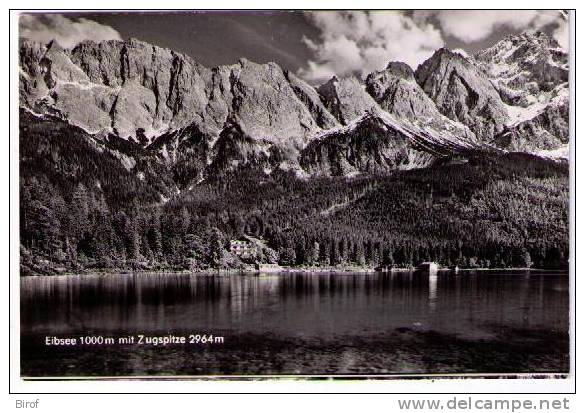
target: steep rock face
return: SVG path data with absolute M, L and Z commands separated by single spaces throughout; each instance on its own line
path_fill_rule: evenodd
M 322 101 L 329 112 L 333 114 L 338 121 L 343 125 L 347 125 L 353 120 L 369 111 L 376 111 L 380 109 L 371 96 L 367 92 L 362 84 L 355 77 L 351 76 L 340 79 L 334 77 L 317 89 Z
M 43 77 L 45 69 L 40 63 L 47 48 L 39 43 L 21 39 L 19 49 L 19 102 L 21 106 L 31 107 L 40 96 L 45 96 L 47 92 L 47 87 Z
M 32 42 L 26 41 L 21 43 L 20 54 L 21 63 L 20 78 L 20 100 L 23 105 L 35 111 L 46 112 L 65 118 L 91 131 L 96 131 L 110 125 L 109 116 L 107 112 L 115 99 L 107 89 L 91 84 L 86 74 L 79 68 L 72 63 L 67 53 L 54 41 L 45 46 Z
M 86 72 L 91 81 L 121 91 L 117 94 L 119 98 L 112 109 L 114 116 L 112 120 L 114 127 L 122 136 L 133 133 L 132 127 L 139 127 L 153 132 L 171 128 L 180 128 L 191 122 L 195 116 L 206 117 L 207 96 L 205 92 L 207 80 L 210 76 L 210 71 L 197 63 L 187 56 L 137 40 L 133 39 L 127 42 L 114 41 L 97 43 L 85 42 L 75 47 L 71 52 L 71 61 Z M 217 120 L 207 115 L 207 122 L 217 124 Z M 138 109 L 142 109 L 142 113 L 136 113 Z
M 290 72 L 285 72 L 286 77 L 297 96 L 305 105 L 308 109 L 318 126 L 324 129 L 328 129 L 334 127 L 339 126 L 339 122 L 327 109 L 321 101 L 320 96 L 314 88 Z
M 366 79 L 366 90 L 383 109 L 398 116 L 411 120 L 420 117 L 430 117 L 436 114 L 437 110 L 434 104 L 416 82 L 412 69 L 406 64 L 399 62 L 390 62 L 386 69 L 369 74 Z
M 465 124 L 473 131 L 478 138 L 484 141 L 489 141 L 498 133 L 502 131 L 508 119 L 508 115 L 497 91 L 483 73 L 477 67 L 460 55 L 443 48 L 439 50 L 430 58 L 418 67 L 415 74 L 417 81 L 425 92 L 435 103 L 440 112 L 451 119 Z
M 516 36 L 510 36 L 491 47 L 477 53 L 474 57 L 475 62 L 491 79 L 506 104 L 526 107 L 539 101 L 546 92 L 550 92 L 558 85 L 568 81 L 568 55 L 553 38 L 542 32 L 529 31 Z
M 216 173 L 222 169 L 231 170 L 242 164 L 253 163 L 264 164 L 268 168 L 276 166 L 286 169 L 297 169 L 299 151 L 316 132 L 321 130 L 310 111 L 297 96 L 280 67 L 273 63 L 261 65 L 242 59 L 239 64 L 215 68 L 212 72 L 208 111 L 225 117 L 224 122 L 218 130 L 211 130 L 204 121 L 196 120 L 189 126 L 156 139 L 151 148 L 157 148 L 162 157 L 168 162 L 180 162 L 195 150 L 199 165 L 205 165 L 205 172 Z M 199 166 L 196 175 L 200 177 L 203 172 Z M 197 151 L 194 142 L 201 146 Z
M 306 106 L 300 101 L 278 65 L 271 63 L 262 65 L 241 59 L 239 67 L 232 68 L 231 76 L 232 110 L 244 126 L 249 136 L 275 142 L 283 140 L 299 142 L 304 141 L 319 128 Z
M 245 130 L 245 138 L 258 142 L 254 150 L 266 151 L 266 145 L 279 147 L 272 150 L 283 166 L 296 164 L 299 151 L 322 126 L 328 128 L 339 124 L 324 107 L 314 89 L 293 75 L 288 77 L 275 63 L 258 64 L 242 59 L 236 64 L 208 69 L 181 54 L 132 39 L 128 41 L 83 42 L 71 50 L 64 50 L 54 42 L 46 46 L 31 42 L 21 43 L 21 71 L 20 76 L 21 104 L 36 113 L 50 113 L 81 127 L 90 133 L 118 137 L 156 151 L 160 159 L 166 163 L 179 162 L 195 151 L 198 176 L 202 165 L 211 165 L 213 156 L 226 156 L 234 151 L 223 151 L 226 145 L 213 149 L 220 136 L 235 136 L 221 132 L 237 125 L 238 130 Z M 195 150 L 195 142 L 203 147 Z
M 196 64 L 188 57 L 132 39 L 128 42 L 115 41 L 93 42 L 83 42 L 71 50 L 63 50 L 54 41 L 46 47 L 43 54 L 38 53 L 33 56 L 38 60 L 28 65 L 32 70 L 27 72 L 28 77 L 21 76 L 21 83 L 25 89 L 35 86 L 35 93 L 28 95 L 28 105 L 34 110 L 41 112 L 54 111 L 72 123 L 94 133 L 100 131 L 113 132 L 123 138 L 134 137 L 137 129 L 142 129 L 147 136 L 153 136 L 169 128 L 186 126 L 196 116 L 203 116 L 207 103 L 205 88 L 209 71 Z M 40 74 L 34 69 L 37 65 L 42 69 Z
M 379 105 L 383 109 L 401 119 L 407 120 L 414 123 L 418 126 L 431 129 L 441 133 L 447 133 L 452 135 L 454 140 L 460 139 L 470 141 L 476 140 L 474 134 L 465 126 L 448 118 L 440 113 L 435 104 L 416 82 L 414 73 L 408 65 L 400 62 L 390 62 L 385 70 L 375 72 L 369 75 L 366 80 L 366 89 Z
M 128 41 L 83 42 L 71 50 L 64 50 L 53 43 L 45 48 L 27 41 L 21 48 L 21 85 L 23 103 L 38 112 L 54 111 L 75 124 L 93 133 L 104 130 L 125 138 L 137 140 L 137 135 L 143 135 L 150 139 L 172 130 L 184 128 L 195 122 L 206 134 L 218 135 L 230 113 L 237 114 L 252 136 L 271 139 L 305 139 L 306 135 L 319 128 L 309 111 L 296 95 L 282 71 L 276 64 L 258 65 L 243 59 L 236 65 L 207 69 L 184 55 L 133 39 Z

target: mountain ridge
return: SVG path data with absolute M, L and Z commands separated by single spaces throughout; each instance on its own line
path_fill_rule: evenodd
M 380 124 L 404 127 L 417 139 L 407 139 L 409 146 L 416 140 L 420 149 L 433 159 L 447 147 L 454 147 L 453 158 L 461 155 L 460 148 L 483 150 L 517 150 L 534 153 L 557 150 L 568 142 L 568 98 L 562 93 L 568 86 L 561 83 L 550 89 L 551 82 L 562 82 L 563 76 L 543 79 L 542 88 L 550 103 L 531 117 L 515 122 L 524 106 L 514 106 L 519 103 L 502 97 L 502 87 L 494 78 L 494 67 L 508 57 L 500 49 L 509 46 L 515 40 L 503 40 L 484 52 L 469 58 L 442 48 L 415 70 L 400 62 L 392 62 L 384 69 L 368 75 L 364 81 L 351 76 L 331 79 L 316 89 L 274 63 L 258 64 L 243 58 L 233 65 L 205 68 L 189 56 L 133 39 L 126 41 L 83 42 L 70 50 L 63 49 L 54 41 L 45 46 L 25 40 L 21 42 L 20 102 L 22 106 L 40 115 L 52 115 L 82 128 L 97 139 L 123 139 L 152 151 L 154 158 L 173 167 L 187 164 L 193 156 L 192 176 L 185 178 L 185 182 L 195 182 L 212 173 L 223 172 L 254 162 L 269 172 L 275 169 L 291 170 L 301 175 L 322 175 L 333 169 L 320 157 L 322 168 L 306 163 L 308 147 L 319 146 L 311 143 L 328 131 L 344 140 L 338 131 L 366 115 L 377 116 Z M 544 33 L 528 38 L 537 43 L 529 52 L 562 57 L 560 52 L 550 52 L 555 44 Z M 352 164 L 350 157 L 364 158 L 365 153 L 355 154 L 365 146 L 359 143 L 352 153 L 330 154 L 340 162 Z M 528 84 L 541 74 L 541 65 L 522 64 Z M 382 170 L 391 171 L 398 164 L 383 162 Z M 349 173 L 367 173 L 371 168 L 352 168 Z M 367 128 L 363 128 L 358 140 L 368 140 Z M 399 122 L 383 122 L 387 115 Z M 513 52 L 522 55 L 522 44 Z M 386 145 L 371 139 L 377 145 Z

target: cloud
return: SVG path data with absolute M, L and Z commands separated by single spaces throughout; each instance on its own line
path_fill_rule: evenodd
M 428 22 L 432 17 L 437 21 L 442 31 L 446 35 L 452 36 L 466 43 L 473 43 L 487 38 L 500 27 L 506 27 L 517 30 L 540 29 L 549 26 L 557 27 L 553 30 L 553 36 L 562 44 L 568 43 L 568 33 L 565 37 L 563 31 L 567 25 L 563 12 L 552 10 L 446 10 L 444 11 L 418 11 L 414 13 L 413 20 L 420 22 Z
M 122 40 L 120 34 L 113 28 L 85 18 L 71 18 L 58 14 L 22 14 L 19 21 L 20 37 L 46 43 L 54 39 L 62 46 L 66 48 L 71 48 L 85 40 L 92 40 L 97 42 L 105 40 Z
M 553 32 L 553 36 L 560 46 L 566 50 L 569 50 L 569 44 L 570 40 L 569 35 L 569 26 L 567 22 L 561 22 L 558 26 Z
M 333 12 L 307 12 L 306 15 L 310 22 L 321 31 L 319 39 L 302 39 L 308 48 L 313 51 L 315 58 L 309 61 L 306 68 L 300 70 L 298 75 L 310 81 L 323 81 L 335 74 L 340 76 L 356 73 L 362 75 L 381 69 L 386 66 L 388 62 L 397 60 L 405 62 L 415 68 L 434 53 L 434 51 L 444 45 L 441 33 L 432 24 L 425 22 L 415 22 L 412 18 L 401 12 L 391 11 L 337 11 Z
M 567 11 L 561 11 L 561 18 L 557 22 L 557 26 L 552 33 L 554 37 L 563 49 L 569 50 L 570 43 L 569 30 L 569 17 Z

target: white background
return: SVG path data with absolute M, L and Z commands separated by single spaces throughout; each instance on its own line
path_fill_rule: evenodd
M 479 379 L 457 380 L 317 381 L 295 380 L 253 381 L 178 381 L 156 382 L 152 381 L 78 382 L 63 381 L 45 382 L 24 382 L 19 379 L 18 326 L 19 322 L 18 271 L 19 242 L 18 237 L 18 77 L 17 13 L 5 13 L 4 36 L 11 35 L 10 54 L 12 64 L 10 74 L 8 62 L 9 48 L 8 36 L 2 45 L 6 63 L 1 66 L 4 89 L 10 85 L 11 100 L 9 104 L 7 88 L 2 103 L 3 125 L 7 134 L 2 143 L 0 167 L 3 221 L 0 243 L 3 267 L 6 271 L 4 285 L 8 287 L 8 276 L 12 280 L 10 289 L 11 303 L 10 327 L 11 337 L 11 352 L 9 357 L 7 325 L 1 330 L 2 362 L 3 368 L 0 377 L 4 398 L 2 405 L 7 409 L 15 409 L 17 399 L 29 401 L 40 399 L 39 409 L 43 411 L 75 412 L 134 411 L 157 411 L 169 412 L 175 409 L 212 413 L 216 411 L 252 411 L 257 412 L 334 410 L 338 412 L 362 411 L 371 408 L 387 411 L 398 411 L 397 399 L 416 398 L 416 395 L 292 395 L 203 395 L 199 394 L 163 395 L 54 395 L 37 393 L 66 392 L 139 392 L 143 393 L 164 392 L 365 392 L 441 392 L 447 395 L 428 395 L 419 397 L 452 399 L 454 392 L 477 393 L 527 392 L 531 393 L 572 392 L 575 384 L 573 375 L 569 380 L 483 380 Z M 190 9 L 225 8 L 273 9 L 277 8 L 300 9 L 333 8 L 337 9 L 356 8 L 428 9 L 433 8 L 528 8 L 577 8 L 577 1 L 533 1 L 528 2 L 495 0 L 479 2 L 459 1 L 339 1 L 305 0 L 283 2 L 256 0 L 242 2 L 221 0 L 209 1 L 124 1 L 79 2 L 70 1 L 7 1 L 8 7 L 70 9 L 78 7 L 121 8 L 186 8 Z M 532 398 L 569 398 L 570 411 L 584 411 L 585 404 L 572 395 L 541 395 Z M 8 288 L 1 295 L 4 320 L 8 322 Z M 583 290 L 585 280 L 579 282 L 571 300 L 573 309 L 575 295 L 585 297 Z M 577 187 L 573 186 L 572 196 L 580 197 L 585 176 Z M 582 243 L 571 257 L 583 257 L 578 264 L 583 265 L 584 257 Z M 530 395 L 501 395 L 497 398 L 524 399 Z M 9 379 L 11 392 L 25 392 L 32 394 L 8 395 Z M 580 356 L 577 366 L 571 365 L 572 373 L 581 364 L 584 356 Z M 574 13 L 571 24 L 571 37 L 575 34 Z M 576 178 L 583 174 L 584 167 L 576 169 Z M 584 218 L 576 222 L 578 234 Z M 8 192 L 10 196 L 11 216 L 9 221 Z M 579 112 L 571 113 L 578 119 L 583 119 Z M 8 269 L 9 254 L 12 262 L 9 276 Z M 572 41 L 571 48 L 578 57 L 577 51 Z M 11 128 L 8 134 L 8 116 L 10 116 Z M 582 303 L 576 315 L 584 312 Z M 576 58 L 576 67 L 584 67 Z M 578 30 L 576 44 L 581 44 Z M 572 168 L 571 180 L 574 185 L 575 179 Z M 579 91 L 579 82 L 572 92 Z M 571 155 L 575 160 L 573 144 Z M 9 181 L 9 154 L 11 160 Z M 576 271 L 579 280 L 578 265 Z M 8 371 L 10 361 L 10 379 Z

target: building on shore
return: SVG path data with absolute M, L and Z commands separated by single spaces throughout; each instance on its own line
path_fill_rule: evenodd
M 417 266 L 416 269 L 421 271 L 436 272 L 438 269 L 438 264 L 434 262 L 423 262 Z
M 248 241 L 242 240 L 231 240 L 229 248 L 230 252 L 235 255 L 242 258 L 248 258 L 253 256 L 257 253 L 257 249 L 256 245 Z

